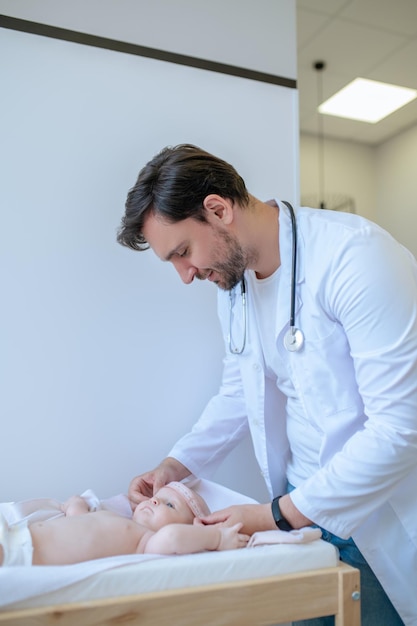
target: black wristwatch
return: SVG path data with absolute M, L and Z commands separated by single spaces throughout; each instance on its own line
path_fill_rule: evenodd
M 288 532 L 294 529 L 287 520 L 283 516 L 280 509 L 279 504 L 279 499 L 283 496 L 278 496 L 272 500 L 271 508 L 273 517 L 277 527 L 281 530 Z

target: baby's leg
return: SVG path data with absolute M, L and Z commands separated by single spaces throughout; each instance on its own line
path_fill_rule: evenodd
M 62 503 L 55 499 L 49 498 L 39 498 L 17 502 L 13 503 L 17 519 L 21 519 L 25 518 L 32 519 L 48 519 L 56 516 L 62 514 Z

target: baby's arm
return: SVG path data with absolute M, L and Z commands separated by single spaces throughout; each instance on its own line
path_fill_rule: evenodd
M 169 524 L 153 534 L 148 540 L 144 549 L 144 553 L 173 554 L 184 554 L 208 551 L 225 550 L 245 547 L 249 539 L 249 535 L 238 533 L 243 524 L 239 523 L 231 527 L 226 527 L 218 525 L 207 525 Z

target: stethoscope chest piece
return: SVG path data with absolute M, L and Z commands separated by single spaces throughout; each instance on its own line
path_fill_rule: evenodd
M 304 335 L 301 330 L 291 326 L 287 331 L 284 336 L 283 342 L 285 347 L 288 351 L 293 352 L 299 351 L 302 347 L 304 343 Z

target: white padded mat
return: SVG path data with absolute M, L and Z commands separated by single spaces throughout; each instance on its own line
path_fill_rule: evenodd
M 105 570 L 77 582 L 50 592 L 41 594 L 3 607 L 9 609 L 37 607 L 54 604 L 99 599 L 148 592 L 232 581 L 237 581 L 336 566 L 339 562 L 337 551 L 332 545 L 320 540 L 306 544 L 294 545 L 285 544 L 247 549 L 167 557 L 159 557 L 133 564 Z M 21 585 L 32 584 L 24 575 L 20 580 Z M 56 567 L 41 568 L 51 570 L 49 574 L 54 578 Z M 14 568 L 33 571 L 40 568 Z

